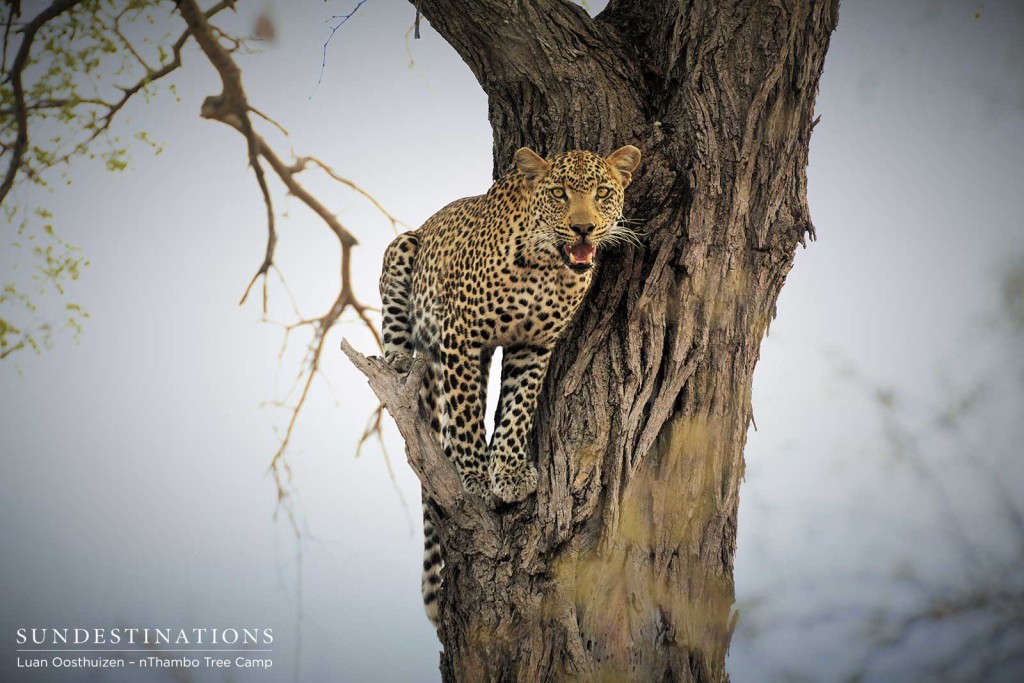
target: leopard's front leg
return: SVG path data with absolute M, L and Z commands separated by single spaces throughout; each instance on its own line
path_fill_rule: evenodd
M 443 377 L 443 392 L 442 431 L 444 451 L 457 470 L 467 491 L 484 497 L 489 496 L 486 433 L 483 417 L 486 405 L 486 372 L 482 367 L 485 356 L 489 363 L 490 354 L 479 346 L 467 344 L 444 348 L 441 362 Z
M 539 390 L 546 372 L 552 350 L 535 346 L 519 346 L 505 349 L 503 357 L 501 393 L 490 450 L 489 478 L 491 490 L 497 497 L 506 502 L 521 501 L 536 490 L 538 474 L 536 468 L 528 458 L 526 440 L 532 427 Z

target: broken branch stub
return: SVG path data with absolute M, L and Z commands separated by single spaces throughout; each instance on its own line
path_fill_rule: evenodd
M 497 518 L 481 498 L 467 494 L 457 473 L 443 453 L 440 445 L 428 422 L 419 413 L 418 396 L 427 368 L 426 359 L 415 358 L 408 373 L 400 373 L 382 358 L 375 356 L 368 357 L 355 350 L 346 340 L 342 340 L 341 348 L 355 366 L 367 379 L 369 385 L 395 422 L 405 442 L 408 462 L 419 478 L 428 498 L 434 502 L 448 521 L 459 527 L 478 533 L 482 531 L 497 532 Z

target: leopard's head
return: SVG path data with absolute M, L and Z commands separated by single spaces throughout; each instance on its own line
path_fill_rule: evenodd
M 528 209 L 537 227 L 536 239 L 531 241 L 531 246 L 545 250 L 555 250 L 567 267 L 577 272 L 586 272 L 594 266 L 597 252 L 601 246 L 628 239 L 632 233 L 621 224 L 624 194 L 640 161 L 640 150 L 627 144 L 605 158 L 587 151 L 572 151 L 558 155 L 548 161 L 524 146 L 515 153 L 515 166 L 523 175 L 530 193 Z

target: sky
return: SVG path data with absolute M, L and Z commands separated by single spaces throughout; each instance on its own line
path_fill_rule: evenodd
M 72 169 L 73 185 L 23 200 L 45 202 L 63 239 L 81 247 L 90 264 L 68 294 L 91 314 L 78 341 L 63 338 L 42 354 L 22 353 L 0 363 L 0 429 L 5 477 L 0 482 L 0 574 L 4 587 L 0 634 L 25 625 L 269 626 L 275 629 L 274 669 L 235 680 L 437 681 L 438 643 L 420 605 L 419 489 L 393 427 L 386 431 L 394 482 L 376 445 L 355 456 L 354 445 L 374 404 L 362 378 L 336 349 L 343 335 L 369 353 L 373 342 L 357 324 L 345 323 L 329 337 L 322 369 L 288 451 L 303 541 L 275 514 L 275 489 L 266 472 L 284 416 L 266 402 L 284 398 L 300 358 L 297 345 L 279 361 L 281 330 L 262 322 L 257 302 L 235 305 L 263 255 L 265 216 L 240 135 L 197 114 L 203 99 L 221 88 L 213 70 L 188 49 L 175 96 L 166 91 L 127 106 L 122 131 L 146 130 L 164 145 L 158 156 L 136 145 L 129 170 L 115 175 L 85 161 Z M 798 252 L 756 371 L 753 403 L 757 426 L 748 436 L 746 480 L 742 486 L 735 582 L 740 621 L 727 664 L 733 681 L 838 680 L 869 664 L 867 680 L 907 680 L 938 649 L 963 640 L 956 628 L 879 653 L 861 630 L 875 613 L 904 609 L 977 578 L 978 558 L 993 577 L 1021 540 L 1003 524 L 989 484 L 961 455 L 980 457 L 1010 489 L 1024 490 L 1019 458 L 1024 370 L 998 297 L 1006 272 L 1024 260 L 1021 183 L 1024 155 L 1024 7 L 1012 2 L 846 0 L 824 66 L 810 155 L 809 200 L 819 239 Z M 450 200 L 487 190 L 492 162 L 486 98 L 460 57 L 425 23 L 421 41 L 405 39 L 414 14 L 406 3 L 371 0 L 332 38 L 320 76 L 329 19 L 355 3 L 244 3 L 224 24 L 246 32 L 261 11 L 274 19 L 277 41 L 239 59 L 250 102 L 289 129 L 288 139 L 264 128 L 280 150 L 315 155 L 369 190 L 392 214 L 414 227 Z M 304 314 L 325 312 L 337 287 L 336 244 L 315 217 L 275 188 L 282 217 L 279 263 Z M 360 240 L 354 270 L 357 292 L 372 305 L 383 251 L 393 235 L 389 223 L 356 195 L 310 171 L 307 184 Z M 956 427 L 936 427 L 935 416 L 979 385 L 986 389 Z M 278 288 L 271 314 L 285 318 L 287 296 Z M 0 274 L 16 278 L 16 258 L 7 254 Z M 3 680 L 51 680 L 2 669 Z M 46 299 L 40 314 L 57 313 L 64 301 Z M 130 680 L 69 674 L 60 680 Z M 226 680 L 201 671 L 195 680 Z

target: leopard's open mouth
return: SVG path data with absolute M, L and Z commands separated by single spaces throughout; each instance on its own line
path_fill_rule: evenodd
M 582 272 L 587 270 L 594 266 L 594 259 L 596 252 L 596 245 L 592 243 L 581 240 L 573 244 L 567 243 L 563 245 L 561 252 L 563 259 L 568 267 L 575 271 Z

